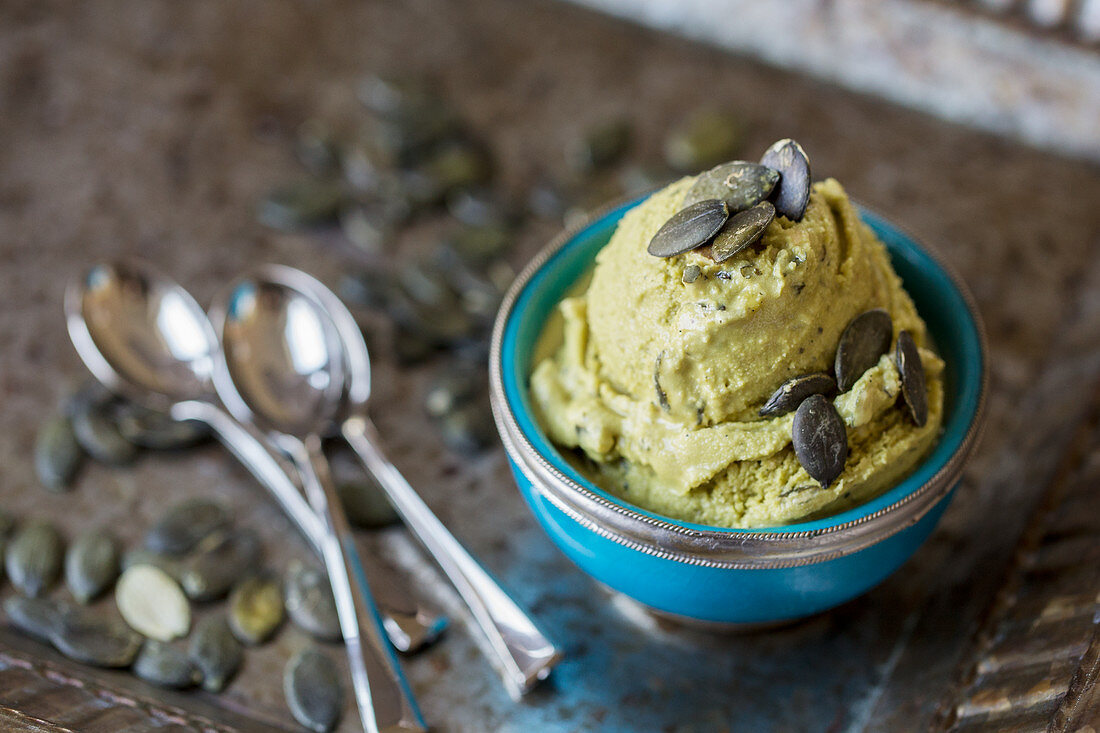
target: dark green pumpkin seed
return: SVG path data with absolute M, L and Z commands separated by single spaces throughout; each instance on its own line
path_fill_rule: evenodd
M 257 218 L 264 225 L 281 230 L 290 231 L 334 222 L 341 207 L 347 200 L 347 194 L 341 182 L 306 179 L 298 182 L 285 185 L 273 191 L 258 204 Z
M 243 658 L 243 647 L 230 630 L 226 620 L 220 615 L 211 615 L 204 618 L 197 623 L 190 639 L 188 652 L 191 659 L 201 672 L 203 689 L 212 692 L 221 692 L 239 669 Z
M 585 173 L 608 167 L 620 161 L 629 149 L 633 135 L 632 125 L 628 119 L 617 119 L 600 123 L 587 130 L 581 138 L 567 148 L 566 153 L 567 160 L 573 168 L 580 172 Z
M 889 350 L 893 334 L 892 320 L 884 309 L 873 309 L 857 316 L 849 323 L 840 337 L 834 362 L 834 366 L 838 387 L 841 392 L 847 392 L 864 373 L 878 362 L 880 357 Z
M 316 648 L 308 647 L 299 652 L 288 662 L 284 675 L 284 691 L 287 703 L 295 719 L 309 730 L 324 733 L 333 729 L 340 718 L 343 706 L 343 696 L 340 678 L 335 666 L 329 658 Z
M 125 465 L 133 461 L 138 451 L 134 444 L 123 437 L 111 413 L 113 409 L 112 401 L 108 399 L 94 399 L 82 403 L 72 416 L 72 426 L 76 439 L 85 452 L 98 462 L 114 466 Z
M 132 670 L 136 677 L 152 684 L 169 689 L 185 689 L 198 684 L 202 678 L 201 671 L 183 650 L 175 646 L 152 640 L 145 642 L 133 663 Z
M 448 244 L 463 260 L 476 265 L 482 265 L 507 253 L 513 244 L 514 238 L 512 233 L 508 227 L 498 223 L 484 226 L 465 226 L 456 231 L 449 239 Z
M 921 428 L 926 424 L 928 417 L 927 391 L 922 361 L 914 340 L 908 330 L 902 330 L 898 335 L 895 360 L 901 379 L 902 394 L 916 425 Z
M 763 201 L 730 217 L 714 238 L 711 247 L 711 257 L 716 262 L 723 262 L 740 252 L 753 243 L 760 239 L 773 219 L 775 212 L 774 206 L 769 202 Z
M 649 254 L 659 257 L 669 257 L 689 251 L 709 242 L 725 223 L 729 214 L 728 208 L 724 201 L 716 199 L 710 199 L 695 203 L 677 212 L 659 229 L 650 242 L 647 249 Z
M 119 543 L 113 533 L 106 529 L 96 529 L 85 533 L 76 539 L 69 547 L 65 557 L 64 570 L 67 584 L 74 597 L 80 602 L 86 604 L 100 595 L 116 580 L 120 571 Z
M 783 139 L 775 143 L 766 151 L 761 159 L 761 164 L 779 172 L 780 179 L 774 194 L 776 212 L 796 222 L 802 220 L 809 198 L 812 181 L 808 157 L 802 147 L 792 139 Z
M 779 173 L 765 166 L 743 161 L 732 161 L 717 166 L 699 175 L 683 201 L 682 208 L 706 199 L 719 199 L 725 201 L 732 215 L 750 208 L 765 200 L 772 192 L 779 179 Z
M 238 532 L 229 533 L 208 548 L 200 548 L 196 553 L 183 561 L 180 581 L 187 596 L 196 601 L 206 601 L 224 597 L 235 583 L 258 564 L 262 547 L 258 536 L 253 530 L 246 529 Z
M 283 595 L 279 583 L 270 577 L 262 576 L 252 576 L 241 581 L 235 585 L 229 597 L 228 619 L 231 630 L 241 642 L 251 645 L 260 644 L 269 638 L 282 622 L 284 615 Z
M 703 108 L 694 112 L 672 130 L 665 141 L 664 152 L 666 161 L 672 168 L 684 172 L 692 172 L 708 168 L 735 157 L 744 139 L 744 125 L 738 117 L 727 111 L 713 108 Z
M 337 483 L 337 491 L 345 510 L 349 522 L 354 526 L 362 528 L 379 528 L 396 523 L 399 518 L 396 512 L 383 492 L 372 479 L 363 478 L 358 480 Z
M 688 265 L 684 270 L 682 276 L 682 283 L 689 284 L 695 282 L 701 274 L 701 268 L 697 265 Z
M 799 462 L 809 475 L 826 488 L 842 473 L 848 452 L 846 429 L 832 402 L 819 393 L 806 397 L 796 410 L 792 430 L 792 444 Z
M 31 598 L 15 595 L 5 599 L 3 605 L 9 623 L 25 634 L 48 643 L 61 624 L 61 606 L 62 602 L 47 598 Z
M 430 154 L 423 166 L 423 171 L 432 181 L 443 197 L 462 189 L 486 183 L 492 178 L 492 161 L 488 152 L 483 146 L 469 140 L 459 140 L 444 145 Z
M 773 393 L 758 413 L 763 417 L 774 417 L 782 415 L 796 409 L 809 396 L 815 394 L 829 395 L 836 391 L 836 383 L 832 376 L 823 372 L 818 372 L 794 377 L 784 383 Z
M 338 615 L 328 577 L 320 570 L 294 559 L 288 566 L 285 585 L 285 604 L 287 612 L 292 621 L 303 630 L 320 640 L 327 641 L 335 641 L 341 637 Z
M 133 662 L 143 642 L 142 636 L 131 630 L 121 619 L 103 616 L 87 608 L 79 607 L 65 607 L 59 615 L 59 622 L 51 638 L 54 647 L 63 654 L 73 660 L 90 665 L 111 668 L 127 667 Z
M 217 501 L 202 498 L 185 501 L 170 508 L 145 535 L 144 545 L 148 550 L 158 553 L 172 555 L 181 555 L 195 548 L 204 539 L 229 527 L 232 521 L 232 516 L 228 509 Z
M 5 551 L 5 567 L 9 578 L 14 586 L 23 594 L 33 597 L 40 596 L 51 588 L 58 578 L 62 566 L 64 550 L 62 537 L 54 525 L 41 519 L 27 524 L 15 534 Z
M 35 467 L 39 479 L 46 488 L 55 491 L 63 491 L 71 488 L 72 482 L 84 459 L 84 452 L 76 438 L 69 416 L 59 414 L 50 418 L 40 427 L 35 444 Z
M 114 406 L 112 415 L 119 432 L 125 440 L 137 446 L 157 450 L 180 450 L 194 446 L 210 436 L 209 428 L 201 422 L 175 420 L 165 413 L 157 412 L 132 403 L 119 400 Z

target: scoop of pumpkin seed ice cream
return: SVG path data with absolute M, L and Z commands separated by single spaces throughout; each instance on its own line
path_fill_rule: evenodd
M 909 473 L 929 450 L 940 430 L 943 410 L 942 362 L 929 346 L 927 329 L 890 263 L 885 247 L 861 220 L 841 185 L 832 178 L 813 185 L 805 212 L 798 222 L 777 214 L 757 241 L 720 263 L 703 246 L 667 258 L 649 255 L 646 248 L 665 222 L 680 210 L 696 178 L 688 177 L 668 185 L 625 214 L 607 245 L 598 253 L 587 289 L 561 302 L 557 322 L 546 330 L 540 352 L 551 354 L 537 363 L 529 384 L 541 426 L 595 483 L 639 507 L 676 519 L 726 527 L 770 527 L 837 512 L 874 497 Z M 818 481 L 801 464 L 792 444 L 795 411 L 761 417 L 760 410 L 781 385 L 793 378 L 815 372 L 832 374 L 840 336 L 855 317 L 875 308 L 887 311 L 892 329 L 889 349 L 860 372 L 849 390 L 827 396 L 846 429 L 847 455 L 838 478 Z M 893 344 L 901 331 L 910 332 L 919 352 L 927 400 L 927 419 L 919 426 L 905 405 Z

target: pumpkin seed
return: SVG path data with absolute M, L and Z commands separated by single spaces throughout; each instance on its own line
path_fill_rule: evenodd
M 210 543 L 209 547 L 201 547 L 197 553 L 189 557 L 182 563 L 181 584 L 188 597 L 196 601 L 206 601 L 224 597 L 235 583 L 259 562 L 261 550 L 259 537 L 250 529 L 228 534 Z
M 263 224 L 275 229 L 290 231 L 334 222 L 341 207 L 347 199 L 347 195 L 342 184 L 337 181 L 316 180 L 311 178 L 285 185 L 269 193 L 259 204 L 257 210 L 257 218 Z
M 372 254 L 381 254 L 385 249 L 386 245 L 393 236 L 392 228 L 380 217 L 376 215 L 369 209 L 359 204 L 342 207 L 339 213 L 339 224 L 346 238 L 361 251 Z
M 814 394 L 802 401 L 795 413 L 792 430 L 792 444 L 799 462 L 809 475 L 826 488 L 843 472 L 848 450 L 846 428 L 833 403 L 820 394 Z
M 470 140 L 458 140 L 444 145 L 430 154 L 423 167 L 423 171 L 432 181 L 434 186 L 443 196 L 465 188 L 486 183 L 492 177 L 492 162 L 486 148 Z
M 297 560 L 292 560 L 287 568 L 285 587 L 285 606 L 290 619 L 304 631 L 323 641 L 334 641 L 341 638 L 338 614 L 328 578 L 322 571 L 312 566 L 308 566 Z
M 441 418 L 438 422 L 442 440 L 450 449 L 463 454 L 474 454 L 486 448 L 494 441 L 495 429 L 491 414 L 485 405 L 477 401 L 463 405 Z
M 775 391 L 759 411 L 761 417 L 774 417 L 782 415 L 794 410 L 809 396 L 815 394 L 829 395 L 836 390 L 836 383 L 832 376 L 823 372 L 818 372 L 794 377 L 788 380 Z
M 30 636 L 49 643 L 53 635 L 60 626 L 61 602 L 46 598 L 31 598 L 15 595 L 4 600 L 4 611 L 10 623 L 20 631 Z
M 689 251 L 709 242 L 725 223 L 729 215 L 729 210 L 725 202 L 717 199 L 708 199 L 691 205 L 674 214 L 657 232 L 649 243 L 647 250 L 649 254 L 659 257 L 669 257 Z
M 903 329 L 898 335 L 895 360 L 901 379 L 902 395 L 909 408 L 910 413 L 916 425 L 921 428 L 926 424 L 928 416 L 927 392 L 922 361 L 915 343 L 909 331 Z
M 584 173 L 608 167 L 620 161 L 629 149 L 633 135 L 632 127 L 630 121 L 625 119 L 616 119 L 599 123 L 586 131 L 584 135 L 567 148 L 566 157 L 571 166 L 578 171 Z
M 57 627 L 51 637 L 54 648 L 72 660 L 91 665 L 111 668 L 126 667 L 132 663 L 142 644 L 142 637 L 130 629 L 120 620 L 114 617 L 104 617 L 87 608 L 63 605 Z
M 120 565 L 122 571 L 138 565 L 150 565 L 159 569 L 178 582 L 182 574 L 182 563 L 180 559 L 154 552 L 144 548 L 133 548 L 123 553 Z
M 484 390 L 485 376 L 481 369 L 475 368 L 448 367 L 436 375 L 428 387 L 424 402 L 427 413 L 432 417 L 439 418 L 453 411 L 463 404 L 471 400 Z
M 682 283 L 689 284 L 695 282 L 701 274 L 701 268 L 697 265 L 689 265 L 685 267 L 682 276 Z
M 278 582 L 270 577 L 262 576 L 254 576 L 245 579 L 235 585 L 229 597 L 229 605 L 228 616 L 230 628 L 236 637 L 245 644 L 255 645 L 266 641 L 281 623 L 284 616 L 283 596 Z
M 68 586 L 74 597 L 81 603 L 86 604 L 97 597 L 111 585 L 118 576 L 120 563 L 118 541 L 108 529 L 96 529 L 85 533 L 76 539 L 70 546 L 65 556 L 64 571 Z
M 157 450 L 180 450 L 194 446 L 209 436 L 209 428 L 199 421 L 181 421 L 172 419 L 169 415 L 148 409 L 130 402 L 120 400 L 115 403 L 112 416 L 120 434 L 127 441 L 137 446 Z
M 316 648 L 307 647 L 296 654 L 288 663 L 284 673 L 284 691 L 287 703 L 295 719 L 309 730 L 324 733 L 333 729 L 338 721 L 343 707 L 343 696 L 341 682 L 335 666 L 330 659 Z
M 758 240 L 764 233 L 774 217 L 775 209 L 771 202 L 763 201 L 730 217 L 715 237 L 711 246 L 711 257 L 716 262 L 722 262 L 730 258 Z
M 41 596 L 52 587 L 60 574 L 64 552 L 62 537 L 54 525 L 44 520 L 37 520 L 28 524 L 18 531 L 5 549 L 5 567 L 9 578 L 14 586 L 23 594 L 33 597 Z
M 881 356 L 889 350 L 893 332 L 892 320 L 884 309 L 873 309 L 856 316 L 847 326 L 841 336 L 838 344 L 834 364 L 838 387 L 841 392 L 847 392 L 867 369 L 875 365 Z
M 452 235 L 448 241 L 449 246 L 464 260 L 473 264 L 484 264 L 505 254 L 513 244 L 513 236 L 510 230 L 504 225 L 498 223 L 481 226 L 465 226 L 460 228 Z
M 464 225 L 475 227 L 503 226 L 507 223 L 508 217 L 493 191 L 484 187 L 465 187 L 451 193 L 447 196 L 446 205 L 449 214 Z
M 708 168 L 735 157 L 744 137 L 744 125 L 739 118 L 727 111 L 713 108 L 703 108 L 695 111 L 672 130 L 664 142 L 664 157 L 670 167 L 683 172 L 692 172 Z
M 151 565 L 135 565 L 124 571 L 118 580 L 115 593 L 116 604 L 122 617 L 131 628 L 149 638 L 161 641 L 168 641 L 186 635 L 190 627 L 191 613 L 187 599 L 177 582 L 161 569 Z
M 111 416 L 112 400 L 105 398 L 97 398 L 81 401 L 76 407 L 71 419 L 75 437 L 84 451 L 96 461 L 109 465 L 125 465 L 133 461 L 138 452 L 134 444 L 125 439 Z
M 76 438 L 70 419 L 66 415 L 60 414 L 50 418 L 40 427 L 35 444 L 35 465 L 38 478 L 45 487 L 54 491 L 63 491 L 71 488 L 72 482 L 83 461 L 84 452 Z
M 681 206 L 685 207 L 703 200 L 718 199 L 725 201 L 732 215 L 756 205 L 768 198 L 779 180 L 779 174 L 774 170 L 763 165 L 742 161 L 732 161 L 717 166 L 699 175 L 692 187 L 687 193 Z
M 152 684 L 169 689 L 184 689 L 198 684 L 202 678 L 201 671 L 182 649 L 154 640 L 145 642 L 133 663 L 132 670 L 136 677 Z
M 221 692 L 239 669 L 243 658 L 243 647 L 231 632 L 225 619 L 220 615 L 211 615 L 204 618 L 197 623 L 190 639 L 188 652 L 191 659 L 201 672 L 203 689 L 212 692 Z
M 372 479 L 361 479 L 354 481 L 345 481 L 337 484 L 337 491 L 350 523 L 354 526 L 362 528 L 378 528 L 394 524 L 399 518 L 396 512 L 383 492 Z
M 776 212 L 796 222 L 802 219 L 809 199 L 811 184 L 811 175 L 808 157 L 803 149 L 797 142 L 788 138 L 776 142 L 766 151 L 761 159 L 761 164 L 779 172 L 780 179 L 774 194 Z
M 170 508 L 145 535 L 144 545 L 148 550 L 158 553 L 172 555 L 181 555 L 192 550 L 204 539 L 229 527 L 232 521 L 231 513 L 221 504 L 211 499 L 199 498 L 185 501 Z

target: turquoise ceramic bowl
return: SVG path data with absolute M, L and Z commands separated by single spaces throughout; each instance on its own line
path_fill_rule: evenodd
M 825 611 L 866 592 L 900 567 L 928 537 L 948 503 L 979 433 L 987 380 L 984 333 L 973 302 L 964 285 L 939 258 L 874 213 L 862 211 L 863 218 L 887 246 L 895 268 L 912 297 L 946 363 L 944 432 L 929 457 L 900 484 L 861 506 L 828 518 L 768 530 L 716 528 L 669 519 L 632 506 L 588 481 L 565 460 L 534 419 L 527 389 L 533 350 L 547 318 L 570 287 L 589 270 L 598 251 L 607 242 L 625 211 L 638 203 L 637 199 L 606 212 L 551 242 L 519 276 L 506 297 L 497 319 L 490 356 L 491 395 L 495 419 L 520 491 L 543 528 L 566 555 L 593 578 L 666 616 L 718 624 L 753 625 L 777 623 Z

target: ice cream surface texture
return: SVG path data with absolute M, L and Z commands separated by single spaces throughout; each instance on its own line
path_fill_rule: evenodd
M 626 213 L 609 241 L 598 254 L 587 290 L 560 302 L 561 330 L 548 328 L 544 340 L 559 337 L 531 374 L 530 391 L 540 422 L 553 442 L 579 458 L 577 465 L 598 485 L 639 507 L 674 519 L 725 527 L 774 527 L 838 512 L 865 501 L 900 481 L 925 456 L 939 433 L 943 414 L 942 362 L 930 347 L 926 328 L 891 265 L 884 246 L 861 220 L 841 185 L 832 179 L 814 184 L 803 219 L 797 222 L 777 215 L 757 242 L 719 264 L 701 248 L 663 259 L 646 253 L 651 238 L 681 206 L 694 178 L 688 177 L 671 184 Z M 918 428 L 899 396 L 902 386 L 892 347 L 845 392 L 829 396 L 847 429 L 848 455 L 841 475 L 826 487 L 809 476 L 792 449 L 793 413 L 761 418 L 759 409 L 786 379 L 813 372 L 832 372 L 838 341 L 851 319 L 875 307 L 889 312 L 895 335 L 907 329 L 918 346 L 927 386 L 928 420 Z

